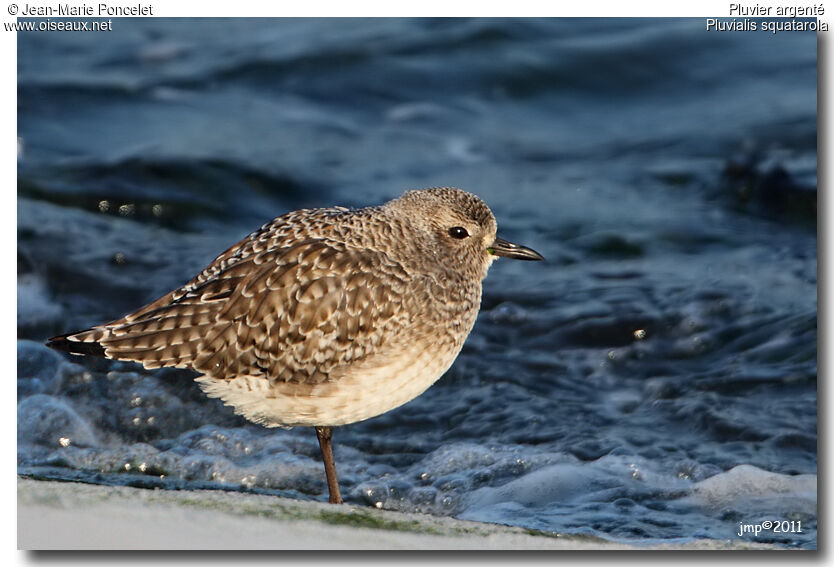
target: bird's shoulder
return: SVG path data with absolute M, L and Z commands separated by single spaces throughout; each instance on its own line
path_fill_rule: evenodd
M 228 272 L 235 265 L 241 263 L 248 265 L 251 261 L 260 261 L 266 253 L 288 249 L 299 242 L 326 238 L 334 236 L 338 226 L 351 214 L 352 210 L 342 207 L 330 207 L 332 208 L 303 209 L 291 212 L 273 219 L 230 247 L 213 260 L 210 264 L 179 290 L 180 294 L 186 294 L 212 280 L 221 279 L 224 272 Z

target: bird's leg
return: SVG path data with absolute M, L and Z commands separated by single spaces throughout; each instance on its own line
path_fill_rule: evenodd
M 329 426 L 316 426 L 315 428 L 319 443 L 322 455 L 329 492 L 329 502 L 338 504 L 343 502 L 339 488 L 337 475 L 333 456 L 331 438 L 332 440 L 332 428 Z

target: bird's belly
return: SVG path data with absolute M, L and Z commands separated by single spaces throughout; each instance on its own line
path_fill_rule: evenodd
M 220 398 L 238 414 L 252 421 L 268 427 L 283 426 L 336 426 L 357 422 L 382 414 L 417 397 L 442 376 L 457 356 L 459 348 L 452 350 L 443 347 L 443 352 L 429 349 L 407 351 L 383 364 L 353 369 L 336 380 L 314 384 L 283 382 L 270 384 L 267 378 L 244 376 L 227 381 L 202 376 L 196 379 L 207 396 Z

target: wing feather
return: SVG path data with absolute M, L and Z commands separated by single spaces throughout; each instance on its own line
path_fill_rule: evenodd
M 270 380 L 314 383 L 339 377 L 339 366 L 382 352 L 383 343 L 397 339 L 396 329 L 406 324 L 404 317 L 394 317 L 398 310 L 390 308 L 398 299 L 395 289 L 405 290 L 406 271 L 383 253 L 371 250 L 350 248 L 340 243 L 323 240 L 312 240 L 299 243 L 277 255 L 272 263 L 262 264 L 241 282 L 218 315 L 214 326 L 201 345 L 202 351 L 194 360 L 193 367 L 213 377 L 229 379 L 241 374 L 267 376 Z M 240 365 L 241 353 L 251 353 L 254 365 Z M 382 267 L 389 277 L 376 278 Z
M 318 382 L 338 379 L 348 364 L 383 355 L 397 340 L 402 341 L 410 321 L 407 311 L 396 307 L 421 293 L 408 287 L 415 282 L 401 265 L 379 250 L 347 246 L 340 238 L 328 239 L 334 225 L 349 211 L 339 208 L 297 211 L 276 219 L 223 252 L 190 282 L 121 319 L 77 333 L 56 338 L 55 345 L 69 351 L 94 352 L 116 359 L 136 361 L 151 369 L 166 366 L 193 368 L 214 378 L 229 379 L 244 375 L 268 377 L 272 381 Z

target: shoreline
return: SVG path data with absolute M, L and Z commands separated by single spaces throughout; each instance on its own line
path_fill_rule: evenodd
M 741 541 L 700 539 L 679 543 L 628 544 L 585 535 L 546 533 L 522 528 L 413 513 L 404 513 L 351 505 L 338 505 L 262 495 L 206 490 L 175 491 L 28 479 L 18 477 L 17 489 L 18 549 L 27 550 L 308 550 L 364 549 L 369 550 L 420 549 L 445 550 L 567 550 L 780 549 L 772 545 Z

